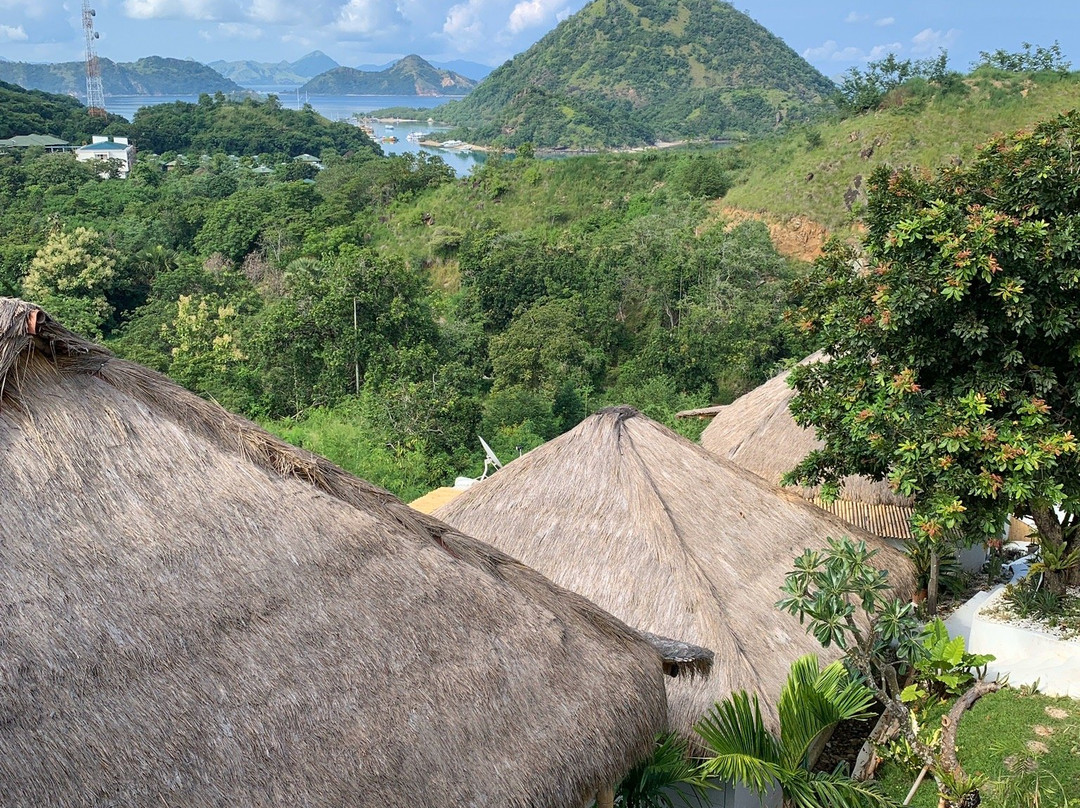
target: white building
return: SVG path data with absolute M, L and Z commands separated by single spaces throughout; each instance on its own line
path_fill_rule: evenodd
M 124 137 L 92 136 L 92 143 L 82 146 L 75 150 L 76 159 L 83 162 L 96 161 L 107 162 L 113 160 L 119 161 L 119 174 L 120 178 L 126 178 L 133 167 L 135 162 L 136 148 Z M 109 176 L 109 169 L 101 171 L 101 176 L 105 177 Z

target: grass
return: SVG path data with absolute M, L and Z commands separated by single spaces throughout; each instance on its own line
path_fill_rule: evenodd
M 1065 805 L 1064 798 L 1080 800 L 1080 701 L 1007 688 L 982 698 L 962 718 L 958 733 L 958 757 L 968 775 L 982 773 L 989 781 L 980 789 L 986 808 L 1003 808 L 1008 805 L 1058 807 Z M 886 792 L 899 803 L 903 801 L 918 772 L 894 763 L 887 763 L 879 771 L 879 779 Z M 910 804 L 918 808 L 936 808 L 938 801 L 934 783 L 928 776 Z M 1019 786 L 1021 802 L 1009 801 L 1009 786 Z M 1040 802 L 1035 803 L 1035 778 L 1040 778 Z M 928 720 L 936 721 L 945 708 L 943 704 Z
M 857 176 L 862 189 L 872 170 L 879 165 L 935 167 L 957 161 L 970 161 L 977 147 L 995 134 L 1016 131 L 1080 105 L 1080 72 L 1069 76 L 992 74 L 980 72 L 965 79 L 966 93 L 927 98 L 898 94 L 891 99 L 893 107 L 842 120 L 817 125 L 781 138 L 739 146 L 747 166 L 725 199 L 725 203 L 751 210 L 763 210 L 785 219 L 795 216 L 808 217 L 835 230 L 851 229 L 866 194 L 856 187 Z

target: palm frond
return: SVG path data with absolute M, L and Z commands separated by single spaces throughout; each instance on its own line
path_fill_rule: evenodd
M 865 716 L 873 698 L 873 693 L 860 682 L 852 680 L 840 661 L 819 670 L 817 656 L 806 655 L 793 663 L 778 704 L 781 732 L 782 763 L 785 767 L 793 769 L 807 766 L 807 754 L 817 738 L 843 720 Z
M 857 781 L 846 775 L 838 772 L 816 772 L 809 775 L 796 793 L 789 789 L 784 790 L 787 798 L 795 808 L 820 808 L 825 805 L 834 808 L 895 808 L 895 802 L 879 790 L 878 784 L 871 781 Z
M 708 775 L 740 783 L 761 795 L 769 790 L 780 777 L 780 744 L 765 726 L 757 697 L 752 697 L 744 691 L 733 693 L 725 702 L 718 703 L 696 724 L 696 730 L 715 755 L 704 763 L 703 768 Z
M 692 794 L 701 797 L 710 785 L 698 762 L 689 756 L 688 742 L 672 734 L 659 736 L 652 756 L 631 770 L 620 783 L 616 793 L 616 804 L 624 808 L 674 808 L 673 795 L 678 796 L 684 804 L 691 805 L 688 795 L 674 791 L 673 787 L 680 785 L 689 785 Z

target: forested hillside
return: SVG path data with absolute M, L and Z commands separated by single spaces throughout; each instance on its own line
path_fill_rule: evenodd
M 464 95 L 474 88 L 478 83 L 453 71 L 437 69 L 419 56 L 409 54 L 387 69 L 375 72 L 368 72 L 346 67 L 336 67 L 313 78 L 300 88 L 301 92 L 326 95 L 413 95 L 426 96 L 449 95 Z
M 83 104 L 74 98 L 32 90 L 0 81 L 0 109 L 4 110 L 0 118 L 0 140 L 18 135 L 39 134 L 49 134 L 74 143 L 87 142 L 92 135 L 105 132 L 123 134 L 127 122 L 119 116 L 110 115 L 106 118 L 91 117 Z
M 475 177 L 461 181 L 438 159 L 376 156 L 371 149 L 323 149 L 324 169 L 311 181 L 291 181 L 287 163 L 270 175 L 256 174 L 246 160 L 200 159 L 201 146 L 193 145 L 189 159 L 167 173 L 143 152 L 129 181 L 104 180 L 68 155 L 0 154 L 0 293 L 32 297 L 64 321 L 237 411 L 269 420 L 295 440 L 332 456 L 402 495 L 411 496 L 479 466 L 478 433 L 486 436 L 506 459 L 572 426 L 597 405 L 628 401 L 665 420 L 677 409 L 726 398 L 765 377 L 779 360 L 800 352 L 774 314 L 786 306 L 792 268 L 773 248 L 762 226 L 730 227 L 713 216 L 705 200 L 723 190 L 723 154 L 609 156 L 564 163 L 492 157 Z M 208 131 L 243 119 L 255 105 L 212 102 L 159 121 L 163 132 L 191 119 Z M 198 145 L 206 132 L 184 134 Z
M 833 84 L 774 35 L 729 4 L 713 0 L 595 0 L 528 49 L 492 73 L 468 99 L 439 109 L 438 116 L 463 127 L 468 139 L 486 143 L 500 137 L 512 146 L 527 141 L 546 147 L 620 146 L 664 139 L 715 138 L 770 132 L 782 118 L 802 119 L 811 115 L 834 89 Z
M 120 95 L 174 95 L 208 93 L 243 93 L 245 89 L 205 65 L 194 61 L 152 56 L 128 63 L 116 63 L 104 58 L 100 59 L 102 82 L 106 97 Z M 0 62 L 0 79 L 27 88 L 53 93 L 84 97 L 86 88 L 86 66 L 84 61 L 47 64 L 12 62 Z
M 141 158 L 129 181 L 106 180 L 66 155 L 0 153 L 0 293 L 29 296 L 81 331 L 101 337 L 119 353 L 150 365 L 406 497 L 481 468 L 477 433 L 490 440 L 504 460 L 567 429 L 601 405 L 627 402 L 668 423 L 676 410 L 729 400 L 812 348 L 782 315 L 795 305 L 801 265 L 780 256 L 765 226 L 724 212 L 733 199 L 760 198 L 756 209 L 855 224 L 860 200 L 782 190 L 853 186 L 839 155 L 826 164 L 819 149 L 836 149 L 869 170 L 889 155 L 941 164 L 969 153 L 985 128 L 1011 129 L 1076 103 L 1076 77 L 1066 72 L 1010 74 L 983 72 L 902 83 L 867 111 L 757 144 L 705 151 L 657 151 L 541 161 L 524 145 L 513 156 L 495 151 L 472 177 L 457 180 L 445 163 L 427 156 L 382 157 L 360 130 L 266 102 L 214 100 L 145 108 L 132 124 Z M 168 173 L 149 152 L 187 152 Z M 319 154 L 324 171 L 287 159 L 302 151 Z M 903 123 L 941 114 L 939 125 L 907 130 Z
M 329 122 L 308 106 L 298 111 L 284 107 L 272 96 L 262 103 L 248 98 L 242 102 L 232 102 L 219 95 L 212 97 L 204 94 L 196 104 L 181 101 L 142 107 L 137 111 L 128 130 L 139 149 L 157 153 L 172 152 L 194 152 L 201 155 L 219 152 L 236 155 L 283 154 L 291 157 L 306 153 L 317 155 L 327 148 L 343 154 L 356 150 L 381 152 L 363 130 L 343 122 Z

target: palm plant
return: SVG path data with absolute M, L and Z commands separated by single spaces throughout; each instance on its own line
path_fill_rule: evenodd
M 742 784 L 762 797 L 777 786 L 781 789 L 785 806 L 792 808 L 882 808 L 893 804 L 873 783 L 855 781 L 838 767 L 832 772 L 811 771 L 811 753 L 817 742 L 840 721 L 867 717 L 875 695 L 864 684 L 851 678 L 841 662 L 835 662 L 821 670 L 816 655 L 807 655 L 793 662 L 778 705 L 780 732 L 777 736 L 765 725 L 757 698 L 742 690 L 715 704 L 695 728 L 715 756 L 705 762 L 704 769 L 708 775 Z
M 699 762 L 690 755 L 687 740 L 672 734 L 659 736 L 652 756 L 631 770 L 620 783 L 615 793 L 615 805 L 621 808 L 676 808 L 675 797 L 683 804 L 691 806 L 695 803 L 688 798 L 694 795 L 699 806 L 708 785 L 706 776 L 700 770 Z M 685 791 L 679 792 L 678 786 L 685 786 Z

